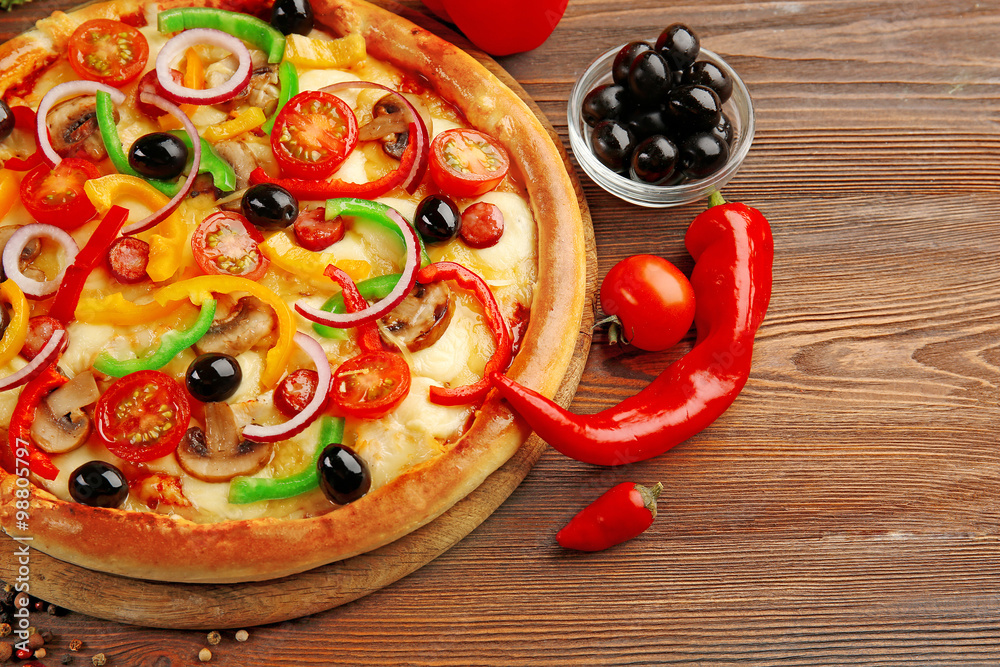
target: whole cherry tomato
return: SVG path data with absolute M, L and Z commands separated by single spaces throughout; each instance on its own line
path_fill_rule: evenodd
M 478 47 L 491 55 L 500 56 L 531 50 L 541 45 L 553 31 L 561 19 L 567 7 L 568 0 L 508 0 L 502 3 L 491 0 L 442 0 L 441 4 L 448 16 L 465 35 Z
M 605 313 L 616 318 L 621 327 L 624 342 L 647 351 L 667 350 L 681 340 L 691 328 L 695 311 L 695 298 L 691 284 L 682 272 L 665 259 L 650 255 L 635 255 L 622 260 L 610 270 L 602 283 L 600 292 L 601 306 Z

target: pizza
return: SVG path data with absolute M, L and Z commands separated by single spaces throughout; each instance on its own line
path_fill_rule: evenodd
M 0 285 L 0 422 L 6 431 L 0 456 L 0 522 L 8 535 L 30 535 L 32 546 L 73 564 L 125 576 L 176 582 L 237 582 L 281 577 L 376 549 L 430 522 L 467 495 L 515 453 L 530 433 L 490 387 L 499 372 L 552 397 L 564 381 L 580 329 L 586 293 L 585 232 L 580 205 L 559 147 L 524 102 L 473 56 L 387 8 L 356 0 L 317 0 L 303 13 L 300 3 L 209 0 L 205 3 L 110 0 L 44 18 L 32 30 L 0 46 L 0 161 L 0 202 L 4 281 Z

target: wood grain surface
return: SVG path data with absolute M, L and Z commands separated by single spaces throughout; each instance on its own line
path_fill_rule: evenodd
M 251 628 L 249 641 L 239 644 L 227 630 L 210 664 L 240 667 L 310 665 L 991 665 L 1000 662 L 1000 165 L 1000 3 L 959 0 L 803 0 L 798 2 L 622 0 L 572 0 L 557 30 L 540 49 L 498 61 L 524 86 L 565 139 L 565 104 L 574 79 L 603 50 L 681 20 L 739 71 L 753 95 L 758 120 L 755 145 L 725 195 L 761 208 L 772 222 L 776 244 L 774 298 L 756 344 L 753 375 L 738 402 L 711 428 L 659 459 L 612 470 L 582 465 L 549 450 L 508 502 L 460 544 L 412 575 L 361 600 L 301 620 Z M 140 629 L 75 614 L 36 621 L 55 634 L 47 664 L 57 664 L 73 637 L 86 642 L 73 664 L 88 664 L 92 653 L 105 652 L 109 665 L 174 666 L 196 664 L 203 632 Z M 618 481 L 664 481 L 660 517 L 644 536 L 602 554 L 569 554 L 556 547 L 553 533 L 582 506 Z M 594 224 L 601 276 L 617 261 L 638 251 L 659 254 L 690 270 L 681 239 L 699 204 L 658 212 L 621 203 L 582 177 Z M 685 348 L 651 355 L 613 347 L 597 335 L 573 408 L 581 413 L 601 409 L 640 389 Z M 0 16 L 2 37 L 13 35 L 61 3 L 40 0 Z

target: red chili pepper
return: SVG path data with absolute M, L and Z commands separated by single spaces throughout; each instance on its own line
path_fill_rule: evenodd
M 578 513 L 556 536 L 557 542 L 565 548 L 583 551 L 599 551 L 619 544 L 638 536 L 651 526 L 656 515 L 656 500 L 663 488 L 661 482 L 652 487 L 627 482 L 616 485 Z
M 351 183 L 337 179 L 327 180 L 311 180 L 292 178 L 275 178 L 266 174 L 263 169 L 258 167 L 251 172 L 248 180 L 251 185 L 262 183 L 273 183 L 285 188 L 299 199 L 314 200 L 345 197 L 358 197 L 368 199 L 376 199 L 403 182 L 417 158 L 416 143 L 411 141 L 404 151 L 398 167 L 379 179 L 366 183 Z M 417 130 L 412 124 L 410 130 L 412 136 Z
M 765 315 L 770 298 L 772 283 L 773 242 L 768 222 L 759 211 L 738 203 L 725 203 L 720 196 L 712 196 L 709 209 L 698 216 L 686 231 L 685 244 L 696 262 L 690 281 L 695 291 L 697 340 L 693 350 L 672 364 L 641 392 L 613 407 L 592 415 L 573 415 L 550 400 L 504 376 L 497 376 L 497 388 L 542 439 L 559 451 L 579 461 L 600 465 L 619 465 L 654 458 L 705 429 L 727 410 L 745 385 L 750 371 L 754 337 Z
M 66 383 L 68 379 L 59 372 L 53 363 L 25 385 L 19 396 L 11 418 L 9 429 L 9 446 L 13 454 L 19 446 L 28 450 L 28 461 L 31 472 L 47 480 L 55 479 L 59 472 L 47 455 L 36 448 L 31 439 L 31 428 L 38 406 L 52 391 Z
M 30 132 L 34 137 L 36 126 L 36 112 L 29 107 L 23 106 L 11 107 L 11 111 L 15 121 L 15 128 L 19 128 Z M 35 152 L 26 158 L 13 157 L 8 159 L 3 163 L 3 167 L 9 169 L 17 171 L 28 171 L 42 163 L 43 159 L 41 151 L 36 148 Z
M 352 313 L 362 310 L 368 306 L 367 302 L 361 294 L 354 282 L 346 272 L 331 264 L 325 269 L 324 274 L 338 283 L 342 289 L 346 311 Z M 359 345 L 364 352 L 380 352 L 384 351 L 377 327 L 374 322 L 366 322 L 357 327 L 359 335 Z
M 429 390 L 431 402 L 440 405 L 458 405 L 477 402 L 483 399 L 493 383 L 493 377 L 507 370 L 512 358 L 512 339 L 511 334 L 492 292 L 484 280 L 468 268 L 453 262 L 437 262 L 421 268 L 417 274 L 416 281 L 423 284 L 444 280 L 452 280 L 461 287 L 473 293 L 481 304 L 486 322 L 494 338 L 495 350 L 485 366 L 483 378 L 473 384 L 452 388 L 433 386 Z
M 119 206 L 112 206 L 97 227 L 84 247 L 77 255 L 74 262 L 66 271 L 49 312 L 49 316 L 68 324 L 73 318 L 85 283 L 90 274 L 106 255 L 108 250 L 127 220 L 128 210 Z

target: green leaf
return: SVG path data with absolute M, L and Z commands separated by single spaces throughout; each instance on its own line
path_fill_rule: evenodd
M 31 2 L 31 0 L 0 0 L 0 8 L 5 10 L 10 11 L 13 7 Z

